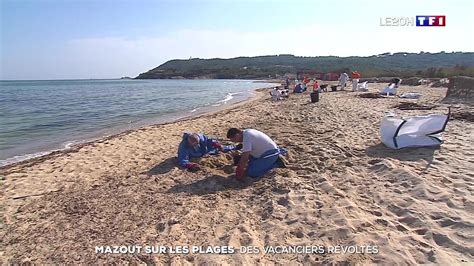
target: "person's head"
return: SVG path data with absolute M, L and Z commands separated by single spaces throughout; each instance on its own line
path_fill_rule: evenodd
M 240 143 L 243 142 L 243 134 L 242 130 L 235 128 L 230 128 L 227 133 L 227 138 L 234 142 Z
M 198 134 L 194 133 L 188 136 L 188 145 L 192 147 L 194 147 L 198 145 L 199 143 L 199 138 Z

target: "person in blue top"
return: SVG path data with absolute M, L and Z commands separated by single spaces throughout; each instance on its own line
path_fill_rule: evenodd
M 293 91 L 295 93 L 304 93 L 302 92 L 306 91 L 306 89 L 305 85 L 301 84 L 303 83 L 298 83 L 295 87 Z
M 183 137 L 178 149 L 178 164 L 183 167 L 191 171 L 198 171 L 200 168 L 199 164 L 191 162 L 190 161 L 191 158 L 197 158 L 202 157 L 206 155 L 215 155 L 219 153 L 219 151 L 225 152 L 236 149 L 234 146 L 225 146 L 221 145 L 218 141 L 207 136 L 203 134 L 193 133 L 184 133 Z

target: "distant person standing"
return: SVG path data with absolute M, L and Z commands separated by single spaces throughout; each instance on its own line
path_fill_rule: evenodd
M 315 79 L 314 78 L 313 88 L 313 92 L 314 92 L 318 91 L 319 87 L 319 84 L 317 80 Z
M 285 89 L 289 89 L 290 82 L 289 78 L 286 78 L 286 84 Z
M 306 76 L 304 76 L 303 84 L 304 83 L 306 85 L 310 82 L 309 78 Z
M 355 71 L 353 71 L 351 75 L 352 79 L 352 84 L 353 88 L 352 91 L 357 91 L 357 88 L 359 80 L 361 76 L 359 72 Z
M 339 83 L 341 86 L 341 90 L 344 90 L 346 85 L 346 83 L 349 79 L 349 77 L 346 72 L 342 73 L 341 74 L 339 78 Z

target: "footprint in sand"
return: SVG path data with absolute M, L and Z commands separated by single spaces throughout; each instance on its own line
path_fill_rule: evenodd
M 156 225 L 155 230 L 156 228 L 157 233 L 162 234 L 168 235 L 170 233 L 171 229 L 172 226 L 180 223 L 179 219 L 174 218 L 170 218 L 167 222 L 160 222 Z
M 285 207 L 290 205 L 291 204 L 288 198 L 289 197 L 282 197 L 278 199 L 277 202 L 279 205 L 284 206 L 285 206 Z
M 376 223 L 384 226 L 388 226 L 389 224 L 389 222 L 387 220 L 383 219 L 379 219 L 381 218 L 375 220 Z
M 261 244 L 258 237 L 257 238 L 257 233 L 248 226 L 246 225 L 242 225 L 237 228 L 233 229 L 228 235 L 228 240 L 227 242 L 229 246 L 237 247 L 244 246 L 262 246 L 262 242 Z
M 415 233 L 419 235 L 425 235 L 428 231 L 429 230 L 425 228 L 422 228 L 414 230 Z
M 391 212 L 395 214 L 395 215 L 400 217 L 401 216 L 406 213 L 408 212 L 405 209 L 393 204 L 392 204 L 387 207 L 387 209 Z

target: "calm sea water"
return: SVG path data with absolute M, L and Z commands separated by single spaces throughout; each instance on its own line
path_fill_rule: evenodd
M 249 98 L 255 89 L 272 86 L 272 84 L 238 80 L 65 80 L 61 81 L 0 81 L 0 166 L 45 154 L 54 150 L 67 148 L 72 145 L 129 129 L 137 128 L 144 125 L 170 121 L 195 114 L 201 113 Z

